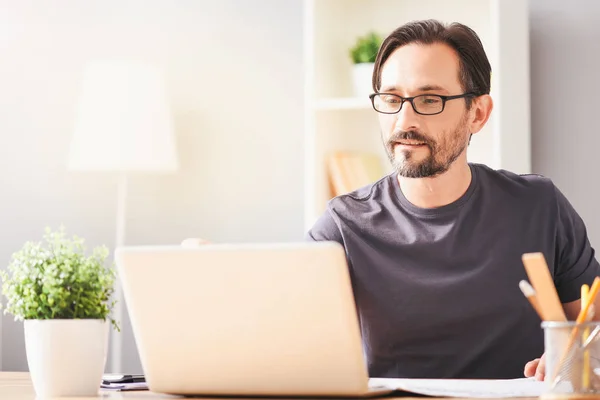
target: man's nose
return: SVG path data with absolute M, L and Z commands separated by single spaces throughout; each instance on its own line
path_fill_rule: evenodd
M 415 130 L 419 130 L 419 125 L 420 115 L 416 113 L 410 101 L 404 101 L 404 102 L 400 110 L 396 115 L 395 129 L 404 131 Z

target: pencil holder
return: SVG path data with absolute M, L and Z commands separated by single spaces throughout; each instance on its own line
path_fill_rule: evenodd
M 546 364 L 545 379 L 547 386 L 542 398 L 567 398 L 571 399 L 593 397 L 600 398 L 600 322 L 588 322 L 580 324 L 573 322 L 556 322 L 544 321 L 543 323 Z

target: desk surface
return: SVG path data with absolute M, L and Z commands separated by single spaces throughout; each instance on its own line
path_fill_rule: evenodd
M 29 373 L 23 372 L 0 372 L 0 399 L 21 400 L 35 400 L 36 396 L 30 378 Z M 100 390 L 97 397 L 87 398 L 74 398 L 76 397 L 63 398 L 70 400 L 95 399 L 106 399 L 110 400 L 117 399 L 178 399 L 182 397 L 158 394 L 146 391 L 117 392 Z M 403 397 L 399 397 L 398 400 L 423 400 L 423 398 Z M 538 400 L 532 399 L 522 398 L 518 400 Z M 385 397 L 386 400 L 393 399 L 393 397 Z M 223 400 L 226 398 L 218 398 L 218 400 Z M 467 400 L 465 399 L 455 399 L 452 400 Z M 448 400 L 447 397 L 442 400 Z M 259 400 L 255 398 L 251 400 Z
M 31 382 L 29 373 L 23 372 L 0 372 L 0 399 L 23 400 L 33 400 L 37 398 Z M 125 392 L 103 391 L 99 391 L 98 397 L 94 398 L 109 399 L 173 399 L 178 397 L 168 396 L 163 396 L 145 391 Z M 86 399 L 88 398 L 77 398 L 69 397 L 70 400 Z

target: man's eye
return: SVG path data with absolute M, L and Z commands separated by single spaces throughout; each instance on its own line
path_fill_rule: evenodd
M 436 96 L 423 96 L 425 97 L 421 97 L 420 102 L 426 105 L 433 105 L 438 104 L 441 102 L 441 98 L 440 98 Z
M 400 99 L 394 96 L 382 96 L 381 98 L 383 102 L 390 104 L 395 104 L 400 103 Z

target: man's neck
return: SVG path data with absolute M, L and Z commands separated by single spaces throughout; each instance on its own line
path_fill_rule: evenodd
M 418 207 L 425 208 L 435 208 L 447 205 L 457 200 L 467 191 L 472 179 L 470 167 L 463 158 L 458 158 L 446 172 L 432 178 L 409 178 L 398 176 L 398 181 L 401 189 L 404 195 L 409 202 Z

